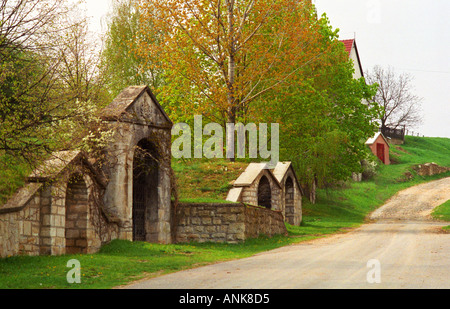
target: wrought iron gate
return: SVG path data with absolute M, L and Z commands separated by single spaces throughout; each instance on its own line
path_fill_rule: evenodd
M 145 241 L 146 236 L 145 225 L 146 196 L 146 183 L 144 175 L 134 176 L 133 183 L 133 240 L 138 241 Z

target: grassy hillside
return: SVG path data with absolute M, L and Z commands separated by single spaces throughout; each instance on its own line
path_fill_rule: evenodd
M 399 146 L 391 145 L 390 152 L 393 164 L 386 166 L 380 163 L 376 169 L 376 174 L 371 180 L 360 182 L 350 182 L 336 188 L 319 190 L 317 204 L 313 205 L 304 200 L 303 207 L 304 220 L 301 227 L 288 227 L 291 233 L 301 235 L 312 233 L 331 233 L 360 225 L 365 219 L 368 214 L 380 206 L 398 191 L 423 182 L 450 176 L 449 172 L 444 174 L 424 177 L 418 175 L 413 169 L 414 165 L 433 162 L 443 166 L 450 166 L 450 139 L 444 138 L 428 138 L 407 136 L 404 145 Z M 404 175 L 408 172 L 414 177 L 410 180 Z
M 450 173 L 429 177 L 421 177 L 413 170 L 413 166 L 429 162 L 434 162 L 443 166 L 450 166 L 450 139 L 444 138 L 428 138 L 407 136 L 402 146 L 391 145 L 390 151 L 393 164 L 386 166 L 380 163 L 376 166 L 376 174 L 371 180 L 360 182 L 348 182 L 337 187 L 318 190 L 317 203 L 313 205 L 307 200 L 303 199 L 303 222 L 301 227 L 288 226 L 288 230 L 292 236 L 320 235 L 343 231 L 357 226 L 363 223 L 367 215 L 380 206 L 398 191 L 419 183 L 430 180 L 450 176 Z M 175 161 L 173 165 L 177 179 L 181 201 L 201 202 L 210 201 L 219 202 L 224 200 L 230 187 L 230 182 L 238 177 L 245 169 L 248 163 L 240 162 L 231 163 L 225 160 L 191 160 L 189 161 Z M 410 180 L 404 175 L 408 172 L 414 177 Z
M 448 200 L 448 201 L 441 205 L 435 208 L 432 214 L 432 216 L 436 219 L 448 222 L 450 222 L 450 200 Z M 450 225 L 443 227 L 443 230 L 448 231 L 450 232 Z
M 173 160 L 172 164 L 176 177 L 180 201 L 185 202 L 224 202 L 228 192 L 231 187 L 231 182 L 238 178 L 240 174 L 244 171 L 248 164 L 243 162 L 232 162 L 222 159 L 213 160 L 201 159 L 192 159 L 190 160 Z
M 197 159 L 189 160 L 173 160 L 172 165 L 176 175 L 179 192 L 179 196 L 182 201 L 204 202 L 209 201 L 219 202 L 224 200 L 231 186 L 231 182 L 239 177 L 240 174 L 244 171 L 248 164 L 247 162 L 230 162 L 224 159 L 217 160 Z M 409 171 L 415 176 L 412 183 L 423 180 L 423 177 L 417 176 L 413 170 L 412 166 L 429 162 L 434 162 L 443 166 L 450 166 L 450 139 L 444 138 L 431 138 L 413 137 L 407 136 L 405 144 L 400 146 L 392 145 L 390 149 L 393 164 L 388 166 L 380 165 L 377 166 L 377 174 L 372 181 L 356 184 L 347 183 L 344 187 L 351 195 L 360 195 L 350 189 L 356 187 L 363 191 L 373 189 L 379 186 L 387 186 L 393 184 L 402 183 L 405 179 L 405 173 Z M 330 201 L 336 192 L 340 192 L 342 188 L 334 189 L 322 190 L 319 194 L 321 198 Z M 339 197 L 336 205 L 345 207 L 345 197 Z

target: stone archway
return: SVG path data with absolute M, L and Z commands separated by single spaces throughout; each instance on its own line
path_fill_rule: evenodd
M 66 192 L 66 197 L 65 206 L 66 210 L 65 215 L 65 230 L 66 254 L 87 253 L 87 240 L 88 202 L 88 189 L 82 175 L 77 173 L 72 175 L 69 179 Z
M 133 236 L 133 241 L 157 241 L 157 235 L 154 227 L 158 221 L 158 196 L 159 172 L 158 153 L 154 144 L 146 139 L 142 139 L 136 147 L 133 159 L 133 202 L 132 206 Z
M 270 183 L 268 178 L 264 175 L 263 175 L 260 180 L 258 186 L 258 205 L 261 206 L 271 209 L 272 205 L 272 195 Z

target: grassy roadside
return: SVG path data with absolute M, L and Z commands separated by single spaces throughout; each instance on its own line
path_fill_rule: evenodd
M 433 218 L 444 221 L 449 222 L 450 222 L 450 200 L 448 200 L 448 201 L 441 205 L 435 208 L 432 214 Z M 450 232 L 450 225 L 449 225 L 442 228 L 444 231 Z
M 424 177 L 417 174 L 411 166 L 432 162 L 445 166 L 450 166 L 450 139 L 444 138 L 424 138 L 407 136 L 404 145 L 399 146 L 391 145 L 390 151 L 391 159 L 394 164 L 386 166 L 381 164 L 377 168 L 377 174 L 369 181 L 347 183 L 339 188 L 318 191 L 318 201 L 316 205 L 312 205 L 306 201 L 303 205 L 304 220 L 301 227 L 289 227 L 290 233 L 294 235 L 319 234 L 327 234 L 345 230 L 356 227 L 364 223 L 366 216 L 380 206 L 399 191 L 421 183 L 450 176 L 450 171 L 444 174 Z M 405 173 L 410 173 L 413 178 L 409 179 Z
M 318 190 L 318 201 L 314 206 L 304 200 L 303 207 L 303 224 L 298 227 L 287 225 L 289 237 L 278 236 L 271 238 L 261 237 L 257 239 L 251 239 L 241 244 L 199 244 L 195 243 L 185 244 L 164 245 L 116 240 L 102 248 L 101 252 L 91 255 L 75 255 L 30 257 L 20 256 L 0 259 L 0 289 L 13 288 L 30 289 L 47 288 L 76 288 L 89 289 L 110 288 L 140 279 L 222 261 L 248 257 L 260 252 L 336 233 L 344 232 L 363 224 L 366 216 L 398 191 L 417 184 L 444 177 L 450 177 L 450 173 L 431 177 L 417 176 L 410 166 L 433 161 L 441 165 L 450 166 L 450 139 L 409 138 L 403 147 L 390 147 L 396 164 L 388 166 L 379 166 L 377 175 L 371 180 L 358 183 L 346 183 L 340 187 L 326 190 Z M 183 200 L 219 200 L 226 196 L 229 181 L 236 179 L 246 165 L 245 163 L 233 163 L 234 169 L 224 162 L 193 162 L 176 162 L 175 168 Z M 81 284 L 68 284 L 66 278 L 67 272 L 72 269 L 66 266 L 70 259 L 77 259 L 81 265 Z M 414 177 L 410 180 L 404 177 L 405 172 L 411 172 Z M 448 215 L 448 209 L 443 211 Z M 228 175 L 225 179 L 222 174 Z

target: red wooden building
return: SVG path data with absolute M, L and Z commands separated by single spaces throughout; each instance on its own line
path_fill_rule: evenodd
M 381 132 L 377 132 L 374 137 L 370 138 L 366 141 L 366 145 L 368 145 L 374 155 L 378 157 L 384 164 L 388 165 L 390 164 L 389 151 L 390 146 L 387 140 Z

